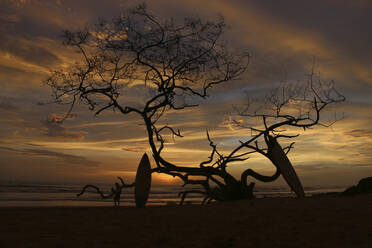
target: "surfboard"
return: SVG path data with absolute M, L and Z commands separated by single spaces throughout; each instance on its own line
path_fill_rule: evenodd
M 145 207 L 149 195 L 151 183 L 151 167 L 149 159 L 146 153 L 144 153 L 138 167 L 136 175 L 135 184 L 135 199 L 136 207 L 141 208 Z
M 273 137 L 269 136 L 269 142 L 270 144 L 269 155 L 274 165 L 278 167 L 285 180 L 290 187 L 296 194 L 299 197 L 304 197 L 304 191 L 301 183 L 300 180 L 297 175 L 294 168 L 278 142 Z

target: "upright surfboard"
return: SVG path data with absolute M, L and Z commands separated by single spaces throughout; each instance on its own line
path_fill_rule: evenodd
M 136 207 L 141 208 L 145 207 L 149 195 L 151 183 L 151 167 L 149 159 L 146 153 L 145 153 L 142 158 L 139 164 L 136 175 L 135 184 L 135 199 Z
M 299 198 L 304 196 L 304 191 L 301 183 L 291 163 L 281 147 L 277 141 L 273 137 L 269 136 L 269 155 L 271 159 L 275 166 L 279 168 L 285 180 L 290 187 L 296 194 Z

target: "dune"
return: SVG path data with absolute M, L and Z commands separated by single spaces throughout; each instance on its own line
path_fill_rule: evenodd
M 297 198 L 269 198 L 209 204 L 204 205 L 166 206 L 153 206 L 140 209 L 133 207 L 74 207 L 0 208 L 0 247 L 4 248 L 27 247 L 126 247 L 250 247 L 371 247 L 372 241 L 372 195 L 346 197 L 342 196 L 329 196 Z

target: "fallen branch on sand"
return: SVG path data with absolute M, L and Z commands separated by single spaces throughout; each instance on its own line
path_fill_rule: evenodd
M 80 193 L 77 194 L 77 197 L 79 197 L 84 194 L 87 189 L 89 188 L 93 188 L 101 197 L 103 199 L 113 198 L 115 205 L 115 206 L 120 204 L 120 196 L 123 188 L 127 188 L 134 187 L 135 185 L 135 183 L 130 184 L 126 184 L 122 178 L 120 177 L 117 178 L 121 181 L 121 186 L 119 183 L 115 183 L 116 187 L 117 188 L 112 187 L 111 189 L 111 193 L 107 195 L 104 195 L 98 186 L 97 186 L 90 184 L 85 185 Z

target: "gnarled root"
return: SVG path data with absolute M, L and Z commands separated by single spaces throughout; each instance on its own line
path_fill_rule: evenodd
M 99 195 L 100 193 L 100 195 L 102 198 L 103 199 L 111 198 L 112 197 L 114 193 L 112 189 L 112 191 L 111 194 L 105 196 L 102 192 L 99 187 L 94 185 L 88 184 L 89 185 L 85 185 L 80 193 L 77 194 L 77 197 L 79 197 L 85 193 L 85 192 L 88 188 L 92 188 L 96 190 Z
M 116 188 L 111 188 L 111 193 L 107 195 L 104 195 L 98 186 L 97 186 L 90 184 L 85 185 L 80 193 L 77 194 L 77 197 L 79 197 L 84 194 L 87 189 L 90 188 L 94 189 L 100 195 L 102 199 L 113 198 L 115 205 L 118 204 L 119 206 L 120 196 L 121 192 L 123 188 L 135 187 L 135 183 L 130 184 L 126 184 L 122 178 L 120 177 L 117 178 L 121 181 L 121 185 L 118 183 L 116 183 Z
M 206 192 L 199 190 L 188 190 L 190 191 L 185 191 L 179 192 L 178 196 L 182 198 L 181 199 L 179 205 L 183 205 L 185 199 L 188 194 L 192 193 L 196 193 L 204 195 L 205 195 L 207 196 L 203 199 L 202 203 L 203 205 L 206 200 L 206 199 L 210 197 Z

